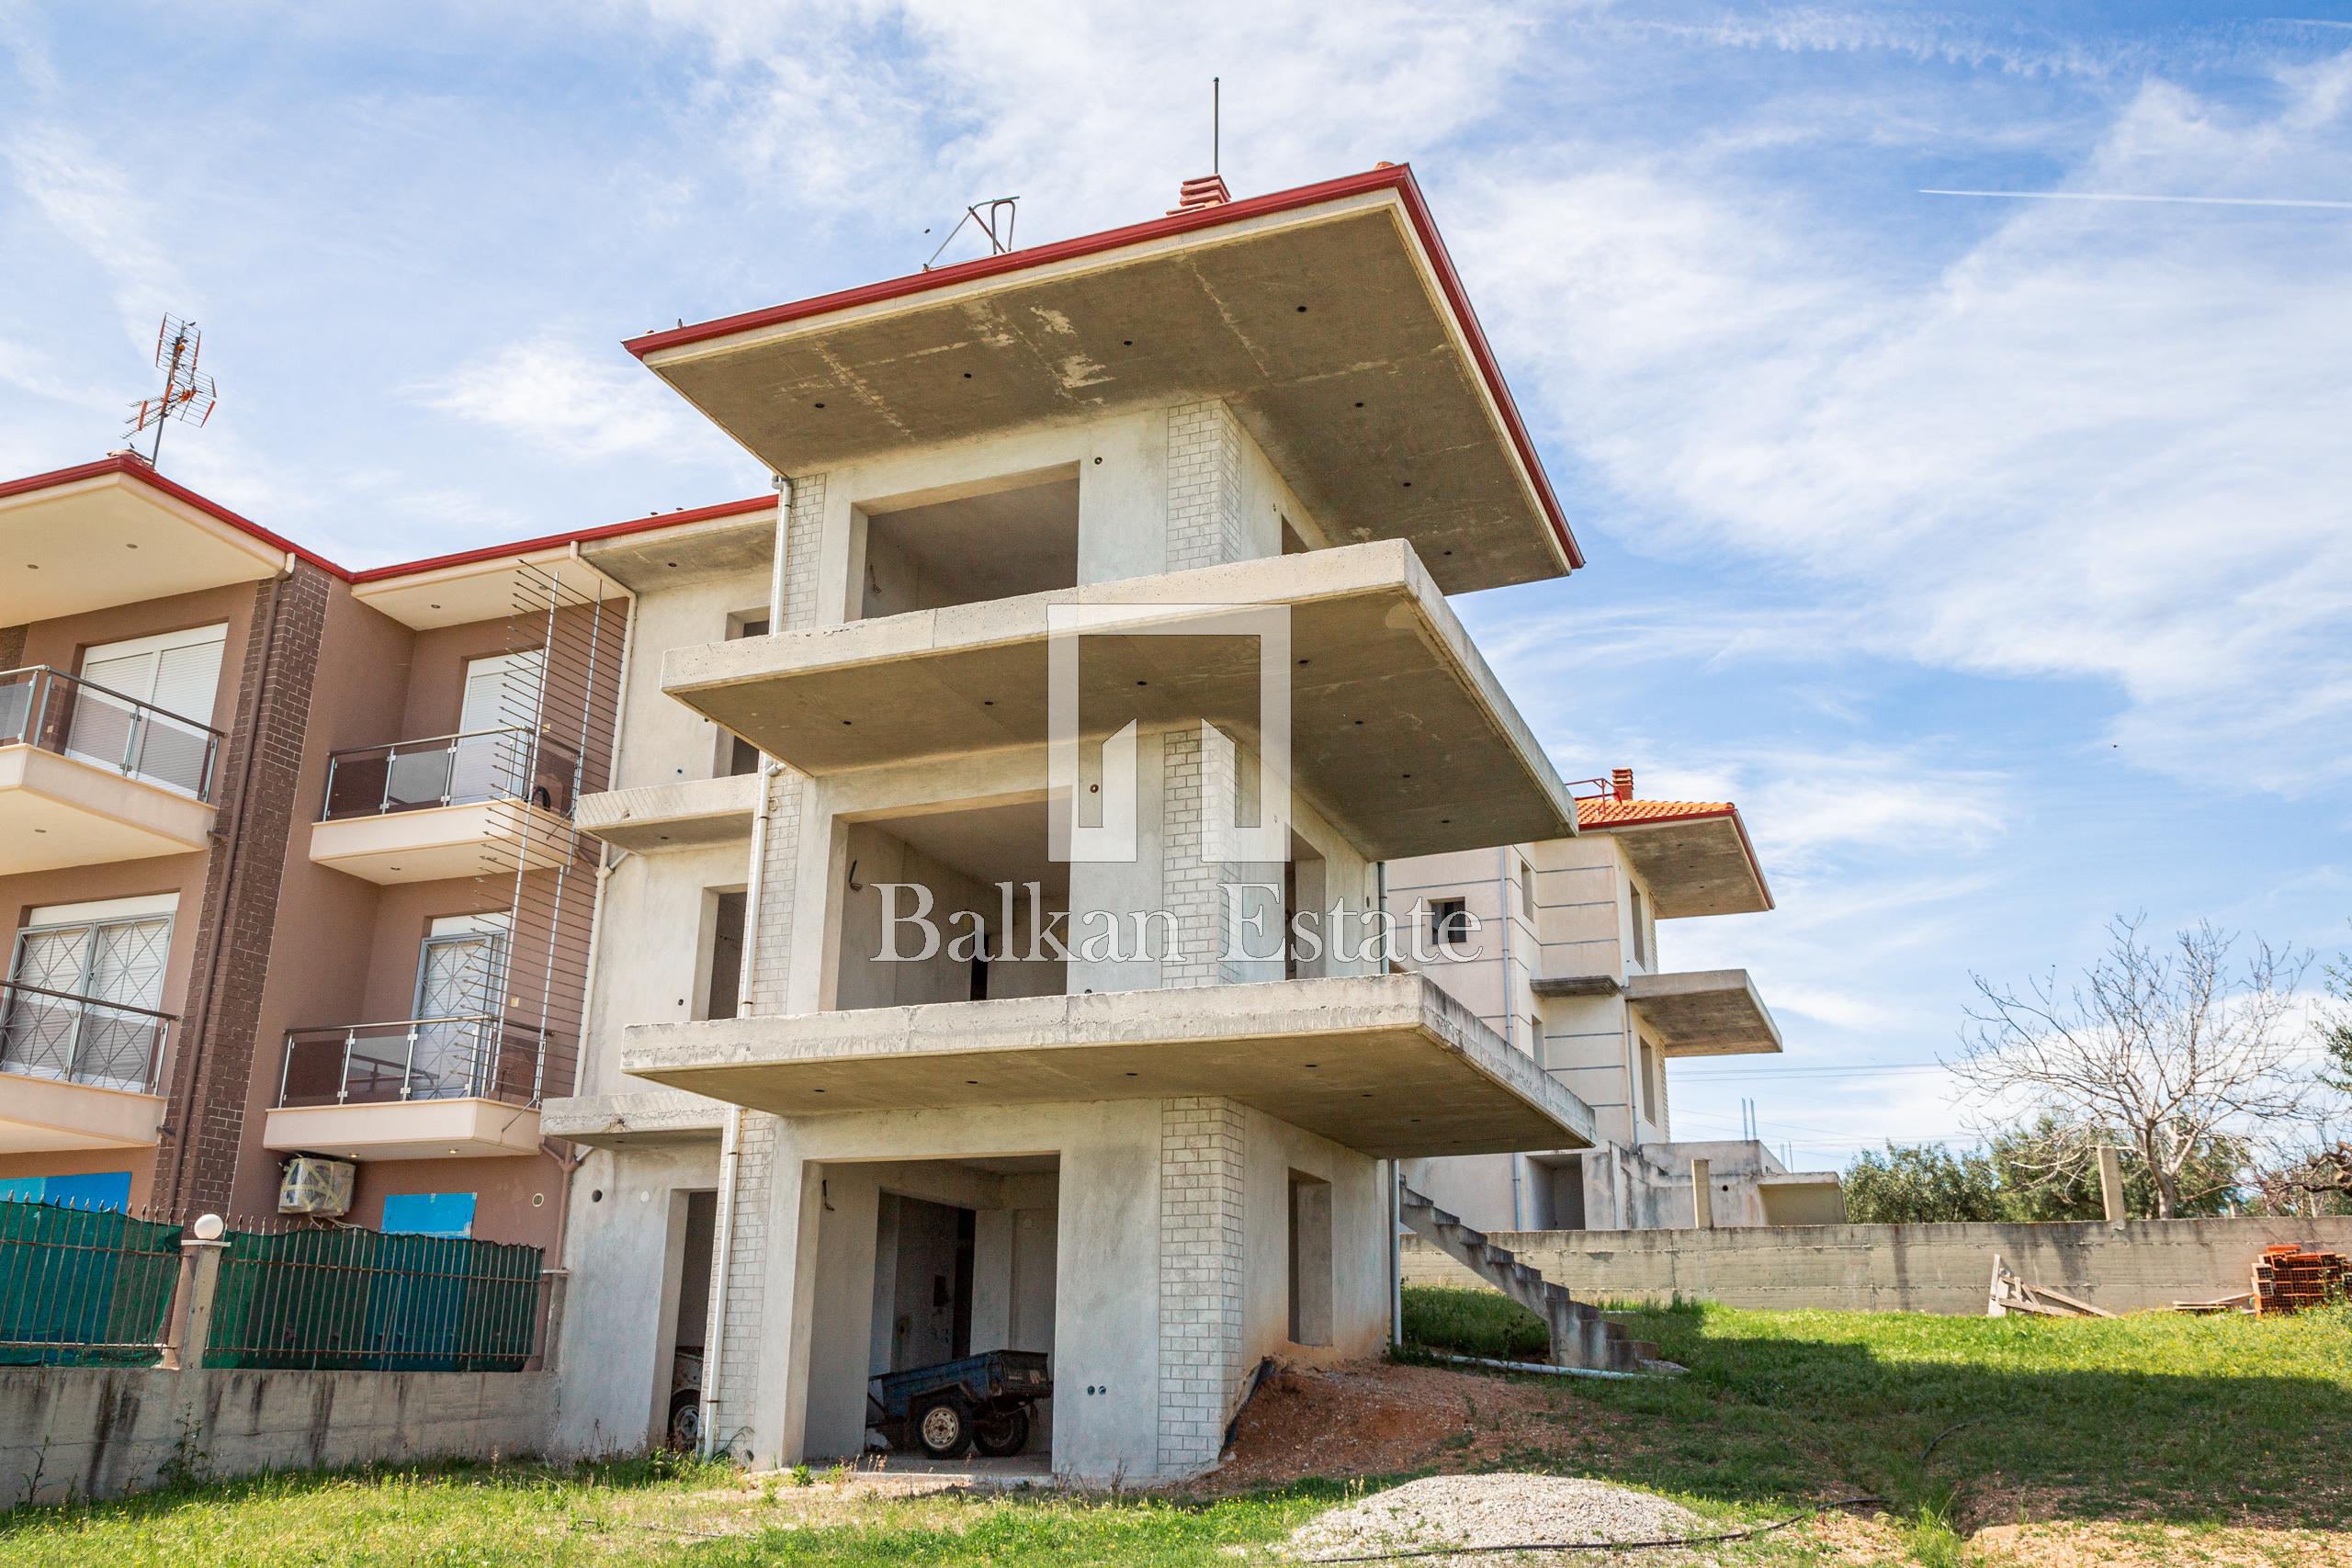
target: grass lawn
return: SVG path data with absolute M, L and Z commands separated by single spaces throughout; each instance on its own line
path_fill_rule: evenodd
M 2151 1314 L 2115 1321 L 1997 1320 L 1686 1307 L 1623 1314 L 1690 1372 L 1675 1381 L 1512 1380 L 1541 1402 L 1502 1458 L 1503 1467 L 1594 1475 L 1669 1494 L 1724 1527 L 1782 1517 L 1803 1501 L 1866 1493 L 1884 1499 L 1891 1523 L 1824 1522 L 1690 1561 L 1732 1563 L 2352 1563 L 2352 1314 L 2340 1311 L 2284 1323 Z M 85 1507 L 20 1510 L 0 1517 L 0 1564 L 397 1564 L 401 1568 L 560 1564 L 1231 1564 L 1270 1561 L 1266 1548 L 1353 1490 L 1340 1477 L 1234 1499 L 876 1496 L 822 1476 L 745 1478 L 718 1467 L 638 1464 L 574 1470 L 516 1465 L 255 1479 Z M 1408 1326 L 1425 1342 L 1487 1355 L 1525 1356 L 1532 1320 L 1484 1292 L 1408 1291 Z M 1482 1378 L 1465 1377 L 1465 1424 L 1476 1424 Z

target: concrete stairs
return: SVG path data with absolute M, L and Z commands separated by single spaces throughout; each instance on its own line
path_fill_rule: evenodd
M 1622 1326 L 1604 1318 L 1595 1306 L 1575 1300 L 1564 1286 L 1545 1280 L 1540 1272 L 1420 1193 L 1403 1188 L 1401 1214 L 1407 1225 L 1490 1285 L 1535 1314 L 1547 1325 L 1551 1340 L 1550 1363 L 1560 1367 L 1618 1371 L 1638 1371 L 1657 1357 L 1655 1344 L 1631 1338 Z

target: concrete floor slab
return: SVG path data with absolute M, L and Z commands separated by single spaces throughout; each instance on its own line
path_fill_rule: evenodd
M 1427 979 L 1414 973 L 1373 976 L 992 1000 L 635 1026 L 627 1032 L 622 1070 L 640 1077 L 782 1115 L 1221 1095 L 1374 1158 L 1587 1147 L 1595 1140 L 1593 1111 Z
M 1255 637 L 1150 631 L 1193 625 L 1199 605 L 1287 608 L 1293 786 L 1323 810 L 1372 858 L 1395 858 L 1571 835 L 1576 813 L 1549 761 L 1408 544 L 1372 543 L 672 650 L 664 657 L 663 690 L 774 756 L 812 775 L 1046 743 L 1052 614 L 1057 605 L 1117 606 L 1123 632 L 1085 635 L 1078 660 L 1081 731 L 1100 738 L 1133 719 L 1144 726 L 1206 719 L 1250 743 L 1258 732 L 1261 682 Z

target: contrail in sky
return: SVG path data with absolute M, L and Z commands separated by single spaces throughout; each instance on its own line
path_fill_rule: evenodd
M 2352 200 L 2234 197 L 2198 196 L 2052 191 L 2035 192 L 2005 190 L 1924 188 L 1918 194 L 1943 196 L 2127 203 L 2177 203 L 2265 208 L 2352 209 Z

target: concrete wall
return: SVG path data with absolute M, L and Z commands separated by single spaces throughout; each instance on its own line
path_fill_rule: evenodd
M 537 1453 L 544 1440 L 554 1392 L 551 1373 L 353 1372 L 262 1371 L 183 1372 L 161 1369 L 0 1368 L 0 1506 L 112 1496 L 153 1486 L 177 1465 L 225 1478 L 267 1470 L 458 1458 L 488 1459 Z
M 660 1433 L 666 1419 L 673 1349 L 677 1343 L 685 1194 L 718 1186 L 718 1139 L 711 1137 L 620 1150 L 590 1150 L 575 1175 L 564 1243 L 565 1264 L 571 1270 L 549 1451 L 568 1457 L 639 1451 Z M 707 1325 L 688 1325 L 689 1342 L 702 1341 Z
M 1492 1238 L 1583 1299 L 1664 1301 L 1677 1295 L 1748 1308 L 1917 1312 L 1975 1316 L 1984 1313 L 1995 1253 L 2027 1281 L 2053 1287 L 2115 1312 L 2166 1307 L 2174 1300 L 2206 1299 L 2247 1290 L 2250 1266 L 2263 1246 L 2309 1241 L 2332 1249 L 2352 1251 L 2352 1217 L 2314 1220 L 2218 1219 L 2031 1224 L 1838 1225 L 1766 1229 L 1502 1233 Z M 1473 1275 L 1419 1238 L 1405 1239 L 1404 1276 L 1408 1283 L 1478 1284 Z

